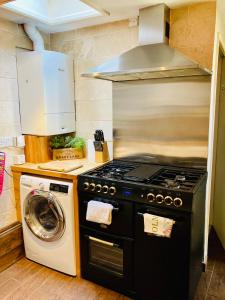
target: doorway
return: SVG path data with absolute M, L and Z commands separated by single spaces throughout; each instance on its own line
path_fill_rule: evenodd
M 218 66 L 217 89 L 216 112 L 215 127 L 215 147 L 214 174 L 214 183 L 212 199 L 213 199 L 211 207 L 212 223 L 215 230 L 225 250 L 225 57 L 221 48 L 219 55 Z

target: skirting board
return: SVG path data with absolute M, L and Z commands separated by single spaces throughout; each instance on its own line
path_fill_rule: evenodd
M 23 242 L 22 227 L 21 223 L 17 222 L 14 223 L 0 230 L 0 272 L 7 268 L 21 258 L 24 257 L 24 249 Z

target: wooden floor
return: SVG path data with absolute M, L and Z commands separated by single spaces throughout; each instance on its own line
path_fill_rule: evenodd
M 216 232 L 212 229 L 210 234 L 209 241 L 209 254 L 208 252 L 209 257 L 207 269 L 205 273 L 203 273 L 197 289 L 196 296 L 194 300 L 225 300 L 225 252 L 215 233 Z
M 10 300 L 23 300 L 27 299 L 38 300 L 79 300 L 95 300 L 99 299 L 110 300 L 126 300 L 128 298 L 110 290 L 104 288 L 88 281 L 83 279 L 79 279 L 69 276 L 63 274 L 30 261 L 25 258 L 23 258 L 15 264 L 0 274 L 0 300 Z
M 71 277 L 41 266 L 24 258 L 0 274 L 0 300 L 7 300 L 11 299 L 16 300 L 23 300 L 27 299 L 34 300 L 84 300 L 128 300 L 128 298 L 117 293 L 104 288 L 88 281 Z M 195 300 L 225 300 L 225 253 L 213 231 L 210 238 L 209 259 L 209 263 L 207 271 L 203 275 L 199 284 Z

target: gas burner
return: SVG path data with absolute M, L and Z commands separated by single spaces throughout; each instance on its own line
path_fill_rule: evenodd
M 174 179 L 170 179 L 168 178 L 164 179 L 164 181 L 165 187 L 170 188 L 174 188 L 179 189 L 181 186 L 181 184 L 186 184 L 185 181 L 186 181 L 186 177 L 183 175 L 176 175 Z
M 136 166 L 130 164 L 124 163 L 113 162 L 89 173 L 89 175 L 100 178 L 119 179 L 123 179 L 124 175 L 130 171 L 136 168 Z
M 169 179 L 164 179 L 165 188 L 166 187 L 171 188 L 169 187 L 174 188 L 175 188 L 179 189 L 180 187 L 179 181 L 175 180 L 177 179 L 173 180 Z
M 178 181 L 182 181 L 182 182 L 186 180 L 186 177 L 183 175 L 176 175 L 175 180 Z
M 88 173 L 89 176 L 97 178 L 108 179 L 116 181 L 123 181 L 147 185 L 154 185 L 159 187 L 163 187 L 175 190 L 192 191 L 204 173 L 204 171 L 197 169 L 190 169 L 178 167 L 168 167 L 156 165 L 142 164 L 124 162 L 118 161 L 113 161 L 105 165 Z
M 179 190 L 179 189 L 187 191 L 191 191 L 196 185 L 203 174 L 203 171 L 199 170 L 188 169 L 184 169 L 162 168 L 159 172 L 148 179 L 148 183 L 151 184 L 158 186 L 162 186 L 167 188 Z

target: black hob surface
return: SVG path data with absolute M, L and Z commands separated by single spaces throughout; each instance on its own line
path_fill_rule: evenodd
M 201 169 L 154 164 L 145 163 L 131 162 L 115 160 L 101 167 L 83 174 L 79 176 L 78 185 L 78 191 L 95 195 L 95 197 L 112 198 L 119 200 L 125 200 L 134 201 L 139 203 L 152 204 L 150 205 L 177 209 L 181 209 L 187 211 L 192 211 L 193 207 L 192 202 L 195 194 L 198 190 L 201 187 L 205 189 L 206 179 L 206 169 Z
M 116 161 L 112 161 L 106 165 L 85 174 L 92 177 L 103 179 L 109 179 L 115 181 L 115 182 L 120 180 L 128 182 L 139 183 L 147 185 L 153 185 L 159 187 L 165 187 L 170 189 L 188 191 L 193 191 L 193 190 L 199 182 L 202 177 L 205 173 L 205 170 L 199 169 L 195 169 L 176 167 L 144 164 L 140 164 L 127 162 Z

